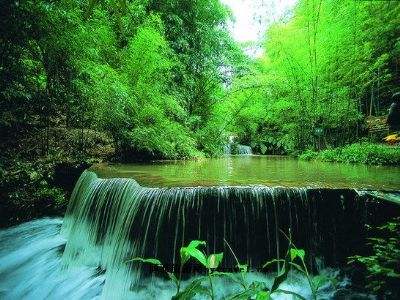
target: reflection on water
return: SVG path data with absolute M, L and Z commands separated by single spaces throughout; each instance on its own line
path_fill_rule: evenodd
M 169 161 L 149 163 L 102 165 L 96 165 L 93 169 L 100 177 L 128 177 L 136 179 L 141 185 L 154 187 L 159 186 L 165 187 L 180 186 L 204 186 L 227 185 L 265 185 L 269 186 L 308 187 L 354 188 L 400 190 L 400 167 L 370 166 L 359 164 L 345 164 L 321 162 L 308 162 L 286 157 L 274 156 L 229 156 L 227 157 L 185 161 Z

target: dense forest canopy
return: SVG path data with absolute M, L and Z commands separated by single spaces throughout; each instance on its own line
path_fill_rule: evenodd
M 400 3 L 395 1 L 355 1 L 305 0 L 298 3 L 293 16 L 289 21 L 274 24 L 267 32 L 264 47 L 265 55 L 255 61 L 250 72 L 241 77 L 236 78 L 229 102 L 236 103 L 231 110 L 242 108 L 235 120 L 235 131 L 241 134 L 244 141 L 259 147 L 261 152 L 274 150 L 282 153 L 310 148 L 336 146 L 355 141 L 363 135 L 365 117 L 371 115 L 385 115 L 390 104 L 392 93 L 399 91 L 400 75 L 399 71 L 400 45 Z M 317 128 L 322 128 L 323 139 L 319 139 Z
M 14 144 L 31 132 L 45 132 L 51 128 L 92 129 L 110 134 L 118 157 L 126 159 L 157 158 L 186 158 L 204 155 L 211 156 L 220 155 L 231 134 L 240 142 L 249 145 L 258 153 L 294 153 L 308 149 L 328 148 L 355 141 L 364 135 L 366 115 L 386 115 L 392 93 L 399 90 L 400 76 L 400 1 L 300 0 L 291 16 L 266 29 L 262 56 L 254 58 L 245 55 L 241 44 L 233 40 L 227 26 L 233 18 L 229 8 L 217 0 L 200 0 L 194 1 L 172 0 L 163 1 L 141 0 L 130 1 L 26 0 L 16 1 L 2 0 L 0 22 L 0 85 L 1 104 L 0 127 L 1 135 Z M 50 146 L 44 142 L 31 151 L 47 155 Z
M 3 5 L 1 20 L 1 103 L 2 109 L 1 122 L 2 132 L 11 134 L 14 139 L 17 132 L 39 127 L 61 126 L 105 130 L 111 134 L 121 155 L 128 152 L 155 157 L 191 157 L 197 155 L 198 150 L 215 151 L 213 143 L 220 144 L 218 129 L 210 125 L 215 104 L 220 101 L 224 93 L 223 86 L 229 79 L 226 70 L 234 70 L 243 56 L 226 29 L 226 22 L 230 16 L 228 9 L 216 0 L 198 1 L 188 4 L 183 1 L 128 1 L 123 4 L 112 1 L 101 1 L 90 3 L 66 0 L 58 2 L 48 1 L 6 1 Z

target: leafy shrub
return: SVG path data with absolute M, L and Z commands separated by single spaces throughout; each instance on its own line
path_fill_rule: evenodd
M 167 159 L 190 158 L 200 155 L 196 148 L 195 140 L 187 134 L 187 132 L 178 123 L 165 121 L 149 126 L 138 127 L 126 133 L 123 140 L 124 148 L 123 158 L 128 160 L 145 159 L 158 159 L 162 158 Z
M 218 277 L 224 277 L 233 282 L 239 285 L 241 289 L 228 297 L 228 299 L 247 299 L 270 300 L 273 294 L 286 294 L 298 299 L 304 299 L 304 297 L 294 292 L 280 288 L 281 284 L 287 279 L 291 269 L 295 269 L 305 276 L 310 286 L 312 294 L 312 299 L 317 299 L 317 291 L 330 279 L 322 275 L 312 278 L 309 273 L 305 261 L 305 251 L 294 246 L 289 238 L 285 235 L 289 241 L 289 247 L 284 259 L 274 259 L 264 264 L 263 269 L 277 264 L 282 266 L 279 270 L 270 287 L 264 283 L 255 281 L 250 283 L 245 279 L 249 271 L 248 266 L 239 262 L 235 254 L 229 244 L 225 241 L 228 247 L 236 261 L 239 274 L 216 271 L 223 260 L 224 254 L 220 253 L 207 255 L 201 248 L 205 246 L 207 242 L 192 240 L 189 245 L 180 249 L 180 254 L 181 262 L 179 274 L 175 274 L 166 270 L 164 266 L 158 259 L 152 258 L 144 258 L 136 257 L 127 262 L 138 262 L 152 265 L 163 270 L 174 284 L 176 288 L 176 295 L 171 298 L 183 300 L 196 299 L 196 296 L 202 295 L 215 300 L 213 284 L 213 278 Z M 181 287 L 181 282 L 183 266 L 190 260 L 196 261 L 206 270 L 207 275 L 195 279 L 184 288 Z M 208 285 L 203 284 L 208 280 Z
M 54 164 L 44 161 L 39 161 L 35 163 L 28 163 L 15 160 L 16 161 L 9 161 L 1 167 L 0 178 L 0 210 L 1 214 L 0 221 L 0 226 L 7 226 L 38 217 L 59 214 L 63 212 L 66 207 L 67 203 L 64 190 L 53 185 Z
M 221 133 L 220 129 L 217 125 L 212 122 L 200 129 L 195 133 L 195 137 L 197 141 L 197 146 L 200 151 L 204 152 L 204 154 L 208 156 L 213 157 L 219 156 L 223 154 L 223 146 L 226 142 L 227 139 L 224 139 L 224 137 Z
M 346 147 L 332 149 L 328 149 L 318 152 L 316 152 L 309 150 L 300 155 L 300 159 L 305 160 L 316 160 L 334 162 L 357 163 L 362 163 L 372 165 L 392 165 L 396 166 L 400 165 L 400 148 L 395 146 L 389 146 L 382 144 L 376 144 L 364 142 L 365 143 L 357 143 L 345 146 Z
M 318 155 L 318 152 L 311 150 L 306 150 L 306 151 L 302 153 L 299 157 L 301 160 L 305 160 L 307 161 L 316 159 Z
M 400 241 L 399 237 L 400 229 L 400 218 L 397 218 L 392 221 L 384 225 L 372 230 L 376 230 L 376 237 L 369 239 L 369 244 L 372 249 L 372 254 L 368 256 L 363 256 L 357 255 L 349 258 L 349 264 L 361 264 L 366 270 L 365 276 L 367 289 L 380 297 L 380 299 L 400 299 Z

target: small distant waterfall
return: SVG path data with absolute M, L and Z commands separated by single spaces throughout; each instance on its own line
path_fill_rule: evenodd
M 223 151 L 224 155 L 238 154 L 241 155 L 252 155 L 252 150 L 250 146 L 232 143 L 227 143 L 229 144 L 224 145 Z
M 207 249 L 209 253 L 223 252 L 227 254 L 224 258 L 224 267 L 233 267 L 235 263 L 223 241 L 227 239 L 241 262 L 257 268 L 269 259 L 282 256 L 287 247 L 287 242 L 279 230 L 291 234 L 293 241 L 298 247 L 306 249 L 312 264 L 312 257 L 321 256 L 328 265 L 343 263 L 344 259 L 365 244 L 365 225 L 368 219 L 366 200 L 359 201 L 359 196 L 355 190 L 324 190 L 300 188 L 271 188 L 263 186 L 239 187 L 152 188 L 142 187 L 132 179 L 99 179 L 94 173 L 85 171 L 81 177 L 74 190 L 68 211 L 63 224 L 62 233 L 68 241 L 64 253 L 63 259 L 66 266 L 72 267 L 76 265 L 88 264 L 104 270 L 106 278 L 103 293 L 105 298 L 122 297 L 128 291 L 133 283 L 140 278 L 139 269 L 125 262 L 131 257 L 156 257 L 172 270 L 179 265 L 179 248 L 194 239 L 207 241 Z
M 252 154 L 252 150 L 250 146 L 249 146 L 238 144 L 237 147 L 237 153 L 241 155 L 250 155 Z
M 228 155 L 232 154 L 232 144 L 230 143 L 226 144 L 225 144 L 223 148 L 223 153 L 224 155 Z

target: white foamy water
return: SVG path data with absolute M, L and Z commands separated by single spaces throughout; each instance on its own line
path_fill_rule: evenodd
M 106 273 L 97 266 L 90 266 L 82 262 L 76 263 L 71 266 L 66 266 L 62 256 L 67 240 L 60 235 L 60 231 L 62 223 L 62 219 L 41 219 L 0 231 L 0 299 L 32 299 L 36 300 L 45 299 L 153 299 L 162 300 L 170 299 L 175 293 L 175 287 L 171 282 L 158 278 L 150 278 L 142 280 L 136 285 L 132 284 L 129 292 L 124 294 L 124 298 L 118 297 L 118 291 L 109 290 L 105 293 Z M 307 299 L 311 299 L 311 293 L 305 278 L 297 273 L 292 273 L 287 281 L 281 285 L 282 289 L 293 291 L 300 294 Z M 215 278 L 213 283 L 217 299 L 224 299 L 233 293 L 239 291 L 241 287 L 225 278 Z M 248 273 L 247 282 L 258 281 L 272 285 L 272 276 L 268 276 L 258 273 Z M 318 299 L 331 299 L 335 290 L 328 284 L 321 291 Z M 272 299 L 292 299 L 291 295 L 277 294 Z M 184 281 L 183 286 L 187 285 L 190 281 Z M 116 277 L 118 272 L 114 270 Z

